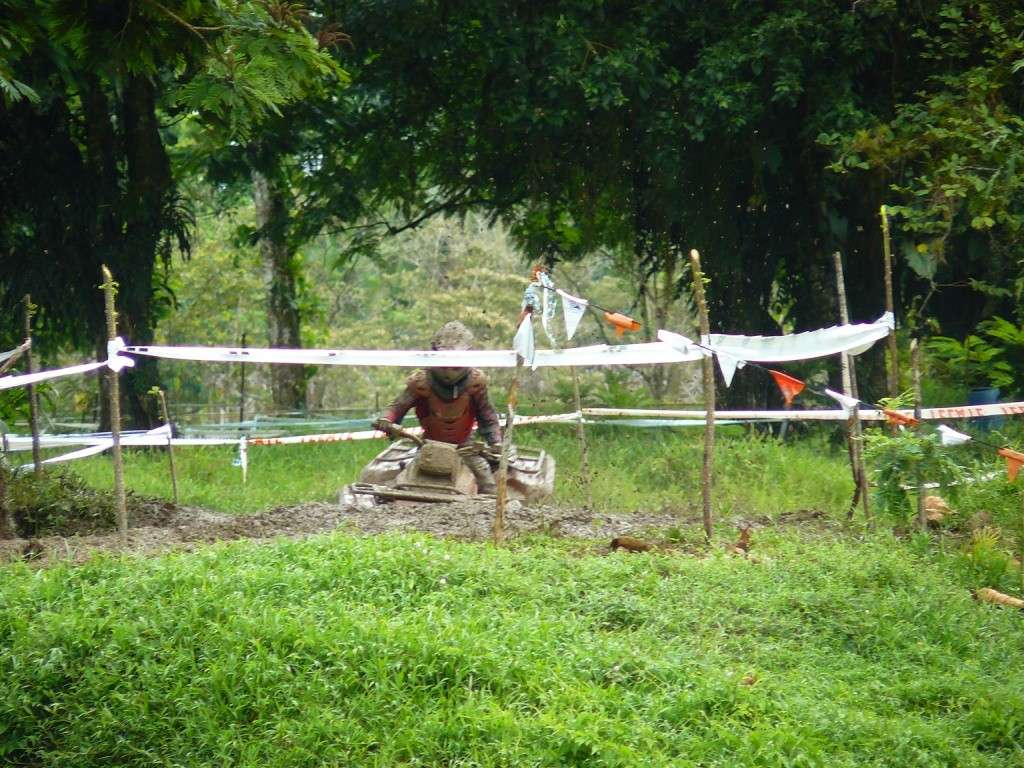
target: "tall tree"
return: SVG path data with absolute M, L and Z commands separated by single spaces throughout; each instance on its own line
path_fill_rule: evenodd
M 41 307 L 43 339 L 105 349 L 100 295 L 95 289 L 100 263 L 108 264 L 121 283 L 121 329 L 134 343 L 149 343 L 159 312 L 172 300 L 165 288 L 166 270 L 174 247 L 187 254 L 190 213 L 179 196 L 165 145 L 175 137 L 167 122 L 194 112 L 226 125 L 224 140 L 251 132 L 260 121 L 300 95 L 288 76 L 300 70 L 309 77 L 331 75 L 336 69 L 305 29 L 281 20 L 280 5 L 272 2 L 167 2 L 74 3 L 57 0 L 15 0 L 0 36 L 16 42 L 0 69 L 5 98 L 0 107 L 0 152 L 5 160 L 0 176 L 0 303 L 9 307 L 29 290 Z M 126 395 L 134 423 L 146 426 L 155 420 L 146 393 L 156 377 L 156 364 L 143 362 L 127 378 Z

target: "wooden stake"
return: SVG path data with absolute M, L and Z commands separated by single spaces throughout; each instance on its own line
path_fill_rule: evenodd
M 917 438 L 921 433 L 921 408 L 920 353 L 920 347 L 918 338 L 912 338 L 910 344 L 911 358 L 912 386 L 915 399 L 914 410 L 914 416 L 918 423 L 914 428 Z M 915 480 L 917 500 L 917 515 L 919 528 L 923 531 L 927 531 L 928 523 L 926 514 L 924 492 L 920 468 L 918 464 L 915 468 Z
M 29 417 L 32 440 L 33 471 L 37 477 L 41 476 L 43 469 L 42 464 L 38 422 L 39 418 L 38 397 L 36 388 L 33 383 L 26 386 L 29 409 Z M 23 299 L 24 309 L 24 331 L 25 335 L 27 372 L 31 374 L 36 372 L 34 357 L 31 347 L 32 335 L 32 320 L 36 307 L 32 304 L 30 295 L 26 294 Z
M 886 205 L 882 205 L 880 210 L 883 238 L 884 268 L 885 306 L 887 312 L 894 313 L 894 304 L 892 270 L 891 237 L 887 209 Z M 889 365 L 887 371 L 887 384 L 890 397 L 897 397 L 899 393 L 899 365 L 895 329 L 889 331 L 887 343 L 888 347 Z
M 580 454 L 580 473 L 588 509 L 593 510 L 592 479 L 589 466 L 588 452 L 582 408 L 578 371 L 574 365 L 570 367 L 573 385 L 574 406 L 578 416 L 576 428 Z
M 710 544 L 713 534 L 712 490 L 713 478 L 713 459 L 715 423 L 715 388 L 713 362 L 712 356 L 705 356 L 702 361 L 703 377 L 703 388 L 706 416 L 702 473 L 703 523 L 706 540 Z M 694 296 L 699 315 L 700 333 L 703 338 L 710 333 L 708 312 L 704 289 L 704 277 L 701 269 L 699 252 L 694 248 L 690 253 L 690 262 L 692 274 Z
M 116 514 L 118 531 L 122 540 L 126 540 L 128 523 L 120 436 L 120 412 L 119 373 L 108 368 L 108 374 L 113 464 L 114 468 L 114 481 L 117 506 Z M 104 282 L 100 287 L 104 291 L 106 322 L 109 342 L 117 337 L 115 301 L 117 286 L 107 266 L 103 264 L 102 273 Z
M 519 377 L 524 361 L 522 357 L 517 355 L 517 363 L 508 392 L 507 401 L 507 414 L 505 428 L 503 434 L 502 447 L 496 484 L 496 498 L 495 517 L 493 523 L 493 541 L 496 546 L 500 546 L 505 540 L 505 519 L 507 500 L 508 461 L 512 443 L 512 438 Z
M 848 513 L 847 518 L 851 520 L 859 500 L 862 505 L 866 522 L 871 520 L 869 496 L 869 488 L 863 452 L 862 428 L 858 410 L 854 409 L 847 422 L 847 437 L 855 490 Z M 833 255 L 835 270 L 840 320 L 843 325 L 849 324 L 849 317 L 841 255 L 837 250 Z M 844 394 L 858 398 L 854 363 L 849 354 L 841 353 L 841 366 Z
M 172 442 L 173 434 L 173 428 L 170 421 L 164 391 L 158 387 L 154 386 L 149 392 L 155 396 L 158 397 L 161 409 L 162 418 L 165 426 L 169 428 L 167 439 L 167 451 L 169 462 L 169 470 L 172 483 L 173 501 L 177 505 L 179 501 L 178 490 L 173 453 L 173 446 Z
M 6 433 L 3 433 L 3 442 L 4 452 L 0 460 L 0 510 L 4 525 L 5 536 L 11 538 L 16 538 L 17 534 L 16 523 L 13 515 L 6 502 L 6 485 L 7 473 L 6 469 L 7 451 Z

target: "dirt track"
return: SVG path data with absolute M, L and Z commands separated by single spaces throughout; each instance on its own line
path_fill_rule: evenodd
M 153 504 L 140 522 L 129 529 L 127 545 L 113 533 L 0 540 L 0 562 L 23 558 L 28 546 L 30 558 L 43 565 L 69 560 L 80 564 L 97 552 L 128 552 L 148 554 L 177 549 L 189 549 L 214 541 L 282 537 L 299 538 L 340 529 L 367 534 L 401 531 L 420 531 L 439 536 L 475 540 L 490 539 L 494 512 L 494 501 L 440 505 L 392 505 L 367 509 L 317 502 L 250 515 L 229 515 L 167 504 Z M 562 537 L 601 540 L 624 534 L 639 535 L 687 522 L 672 514 L 611 514 L 545 506 L 525 507 L 518 502 L 510 502 L 506 515 L 508 537 L 537 532 Z

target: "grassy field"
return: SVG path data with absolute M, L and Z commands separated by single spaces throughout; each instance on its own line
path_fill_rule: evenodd
M 147 560 L 97 560 L 83 567 L 33 572 L 22 566 L 6 569 L 0 602 L 0 760 L 16 765 L 306 766 L 310 765 L 609 766 L 1008 766 L 1024 761 L 1024 638 L 1021 615 L 974 604 L 956 570 L 934 550 L 901 544 L 883 535 L 845 542 L 766 533 L 759 540 L 760 563 L 713 553 L 707 558 L 585 554 L 568 542 L 536 541 L 504 550 L 413 536 L 362 538 L 340 535 L 265 545 L 239 543 Z
M 335 499 L 341 486 L 356 479 L 361 467 L 384 446 L 379 440 L 348 443 L 250 448 L 248 483 L 242 485 L 240 469 L 231 465 L 237 451 L 232 447 L 176 449 L 181 503 L 241 514 L 304 501 Z M 815 509 L 833 513 L 845 508 L 853 488 L 845 456 L 821 438 L 788 444 L 782 449 L 773 438 L 748 437 L 742 427 L 724 427 L 717 448 L 719 508 L 724 516 L 771 515 L 780 510 Z M 640 430 L 609 427 L 589 427 L 594 507 L 608 511 L 675 510 L 686 513 L 700 509 L 701 430 L 697 429 Z M 531 427 L 517 432 L 518 443 L 545 447 L 558 462 L 557 503 L 580 504 L 583 497 L 579 468 L 579 451 L 573 426 Z M 156 450 L 131 452 L 125 462 L 126 486 L 145 496 L 169 497 L 171 490 L 165 453 Z M 111 488 L 113 472 L 107 456 L 76 462 L 73 469 L 96 487 Z
M 1024 617 L 972 601 L 971 588 L 1021 589 L 1008 552 L 1020 507 L 1018 494 L 1002 479 L 964 492 L 960 517 L 984 508 L 995 518 L 987 538 L 894 537 L 886 520 L 873 532 L 861 527 L 770 525 L 784 513 L 809 508 L 843 520 L 851 486 L 844 455 L 819 436 L 788 444 L 724 429 L 718 448 L 718 514 L 725 520 L 758 517 L 752 560 L 724 555 L 723 545 L 650 555 L 611 554 L 594 543 L 536 537 L 502 548 L 409 535 L 361 537 L 338 533 L 300 541 L 240 542 L 158 557 L 98 557 L 84 566 L 34 570 L 19 564 L 3 567 L 0 604 L 0 763 L 15 765 L 336 766 L 991 766 L 1024 765 Z M 245 488 L 228 449 L 179 451 L 184 502 L 238 513 L 333 496 L 380 446 L 367 443 L 254 449 Z M 595 505 L 614 511 L 668 509 L 691 515 L 699 510 L 700 431 L 641 431 L 591 430 Z M 548 447 L 560 461 L 560 503 L 581 503 L 577 448 L 571 431 L 549 426 L 520 440 Z M 127 458 L 128 484 L 139 493 L 168 496 L 165 455 L 143 451 Z M 95 486 L 109 485 L 110 462 L 99 458 L 75 465 Z M 696 542 L 699 530 L 693 523 L 679 534 Z

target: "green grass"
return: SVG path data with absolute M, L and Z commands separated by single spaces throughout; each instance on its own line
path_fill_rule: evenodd
M 232 466 L 238 449 L 228 446 L 176 448 L 174 453 L 181 503 L 232 513 L 253 512 L 315 500 L 336 500 L 341 487 L 357 478 L 360 468 L 384 447 L 380 440 L 348 443 L 282 446 L 255 446 L 250 448 L 248 480 L 243 485 L 240 467 Z M 126 487 L 144 496 L 171 498 L 172 492 L 167 456 L 163 450 L 137 450 L 125 451 L 124 471 Z M 113 487 L 113 471 L 110 456 L 101 456 L 75 462 L 72 469 L 95 488 Z
M 234 447 L 180 448 L 175 451 L 181 502 L 228 512 L 252 512 L 305 501 L 336 499 L 340 487 L 357 479 L 360 468 L 384 447 L 380 441 L 250 448 L 248 483 L 242 485 L 240 468 L 233 467 Z M 833 513 L 845 509 L 853 488 L 845 455 L 818 438 L 781 444 L 770 438 L 749 437 L 736 426 L 722 429 L 716 448 L 716 506 L 721 516 L 774 515 L 780 511 L 811 508 Z M 603 511 L 668 510 L 696 513 L 700 512 L 701 429 L 636 430 L 610 427 L 593 427 L 587 428 L 595 507 Z M 577 441 L 572 426 L 521 428 L 516 434 L 517 443 L 546 448 L 558 463 L 555 502 L 576 506 L 583 498 Z M 158 450 L 126 452 L 125 473 L 127 487 L 143 495 L 170 498 L 171 490 L 165 453 Z M 109 457 L 104 456 L 76 462 L 72 468 L 95 487 L 110 488 L 113 474 Z
M 13 765 L 348 766 L 440 765 L 451 766 L 1004 766 L 1024 763 L 1024 628 L 1020 614 L 978 605 L 941 555 L 878 535 L 855 543 L 764 532 L 757 541 L 762 563 L 727 557 L 574 555 L 572 543 L 539 541 L 506 550 L 415 536 L 350 537 L 343 534 L 269 544 L 238 543 L 152 559 L 95 560 L 83 567 L 32 571 L 20 565 L 5 570 L 0 602 L 0 760 Z

